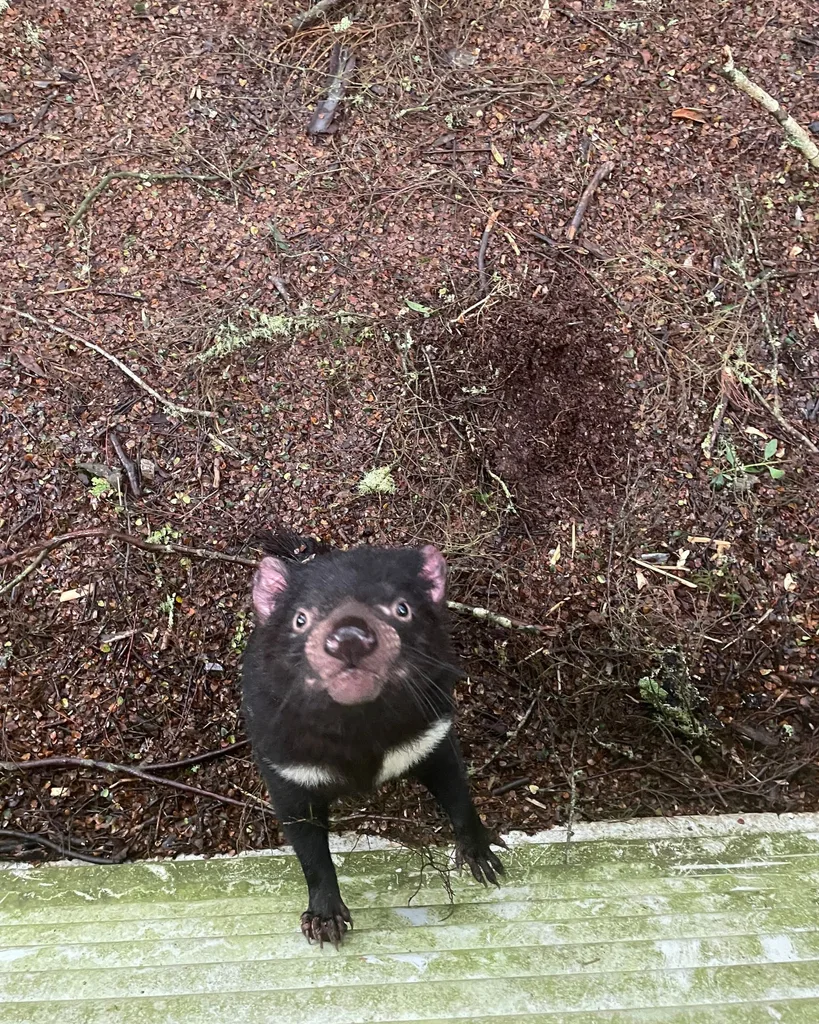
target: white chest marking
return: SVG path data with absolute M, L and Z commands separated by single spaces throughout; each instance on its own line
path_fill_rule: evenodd
M 452 719 L 440 719 L 416 737 L 387 751 L 384 757 L 381 768 L 376 777 L 375 784 L 379 785 L 390 779 L 400 776 L 419 763 L 438 746 L 448 733 L 452 725 Z
M 313 788 L 337 784 L 341 781 L 338 775 L 328 768 L 314 765 L 280 765 L 267 761 L 268 766 L 283 778 L 305 788 Z

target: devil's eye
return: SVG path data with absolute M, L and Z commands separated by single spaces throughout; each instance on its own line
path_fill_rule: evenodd
M 400 601 L 394 606 L 395 616 L 402 618 L 408 618 L 410 615 L 410 609 L 406 602 Z
M 309 624 L 309 616 L 307 612 L 300 610 L 295 614 L 293 621 L 293 626 L 296 630 L 301 631 L 305 630 Z

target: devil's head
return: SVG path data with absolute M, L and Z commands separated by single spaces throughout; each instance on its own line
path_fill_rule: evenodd
M 307 561 L 292 561 L 270 555 L 263 558 L 253 580 L 253 604 L 257 618 L 271 639 L 273 656 L 293 680 L 303 680 L 305 690 L 326 695 L 338 705 L 359 705 L 375 701 L 389 686 L 416 685 L 439 675 L 441 668 L 450 669 L 448 639 L 442 621 L 447 566 L 441 553 L 432 545 L 417 549 L 363 547 L 344 552 L 332 551 Z

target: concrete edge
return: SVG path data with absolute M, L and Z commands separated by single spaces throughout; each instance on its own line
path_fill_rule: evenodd
M 819 840 L 819 812 L 781 814 L 761 813 L 742 815 L 732 814 L 629 819 L 621 821 L 579 822 L 572 827 L 571 842 L 685 839 L 774 834 L 815 833 Z M 378 837 L 348 833 L 330 835 L 331 851 L 338 854 L 366 851 L 407 849 L 402 844 Z M 170 861 L 233 860 L 244 858 L 294 855 L 291 848 L 284 846 L 280 848 L 208 855 L 183 854 L 173 858 L 146 858 L 125 863 L 132 865 L 166 863 Z M 520 832 L 510 832 L 502 837 L 509 847 L 532 845 L 548 845 L 567 842 L 567 828 L 556 827 L 531 835 Z M 74 859 L 34 863 L 0 862 L 0 870 L 23 872 L 44 867 L 90 867 L 83 862 Z

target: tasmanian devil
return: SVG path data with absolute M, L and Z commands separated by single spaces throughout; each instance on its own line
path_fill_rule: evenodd
M 313 550 L 293 535 L 283 533 L 264 537 L 264 556 L 253 579 L 252 596 L 257 623 L 248 644 L 243 663 L 243 706 L 253 750 L 286 837 L 298 856 L 308 886 L 309 904 L 300 921 L 307 940 L 338 944 L 353 919 L 342 899 L 328 845 L 329 806 L 338 795 L 371 789 L 398 776 L 412 775 L 427 787 L 453 822 L 459 864 L 467 863 L 478 882 L 497 884 L 496 874 L 505 873 L 471 799 L 465 769 L 453 728 L 453 685 L 459 675 L 445 623 L 445 559 L 434 546 L 386 548 L 366 546 L 346 551 Z

